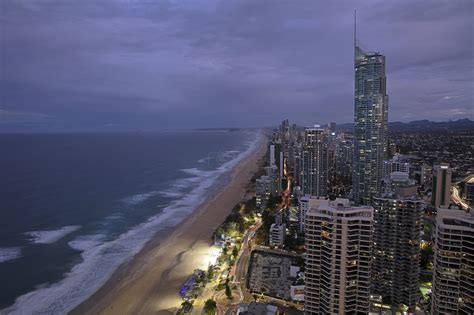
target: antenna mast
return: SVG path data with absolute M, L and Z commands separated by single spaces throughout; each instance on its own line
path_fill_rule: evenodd
M 354 38 L 353 37 L 354 45 L 354 59 L 356 56 L 356 9 L 354 9 L 354 32 L 353 36 Z

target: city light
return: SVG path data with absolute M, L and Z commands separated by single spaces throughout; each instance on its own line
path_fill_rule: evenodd
M 221 252 L 221 249 L 215 246 L 211 246 L 208 251 L 207 260 L 207 265 L 215 265 Z
M 452 188 L 452 192 L 451 196 L 454 202 L 458 204 L 460 204 L 463 209 L 466 209 L 470 206 L 465 202 L 464 202 L 460 195 L 458 188 L 453 186 Z

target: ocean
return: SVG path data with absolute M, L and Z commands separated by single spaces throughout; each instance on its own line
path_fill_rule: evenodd
M 1 314 L 30 314 L 37 313 L 60 314 L 67 312 L 91 295 L 109 278 L 119 265 L 128 261 L 160 230 L 176 226 L 229 179 L 229 171 L 242 159 L 253 151 L 263 137 L 260 132 L 251 130 L 183 130 L 139 133 L 15 134 L 0 134 L 0 304 Z

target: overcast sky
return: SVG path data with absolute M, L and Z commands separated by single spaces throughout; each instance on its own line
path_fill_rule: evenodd
M 323 123 L 330 121 L 349 122 L 353 121 L 353 9 L 358 9 L 358 38 L 368 50 L 382 52 L 386 57 L 390 121 L 409 121 L 421 119 L 442 120 L 465 118 L 473 119 L 474 89 L 474 1 L 292 1 L 234 0 L 214 1 L 128 1 L 0 0 L 1 63 L 0 92 L 0 130 L 63 130 L 130 129 L 271 126 L 286 118 L 298 124 Z

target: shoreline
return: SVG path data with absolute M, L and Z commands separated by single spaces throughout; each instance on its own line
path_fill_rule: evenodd
M 181 299 L 178 295 L 179 288 L 192 273 L 194 269 L 203 267 L 207 268 L 207 263 L 201 260 L 206 255 L 212 242 L 212 236 L 215 230 L 231 212 L 234 205 L 246 198 L 247 188 L 251 178 L 258 169 L 258 161 L 265 155 L 268 139 L 264 136 L 253 152 L 243 159 L 226 175 L 231 177 L 228 182 L 214 192 L 214 195 L 210 197 L 182 222 L 177 227 L 164 229 L 156 234 L 131 261 L 120 266 L 102 286 L 88 298 L 71 310 L 69 314 L 155 313 L 162 314 L 173 314 L 181 304 Z

